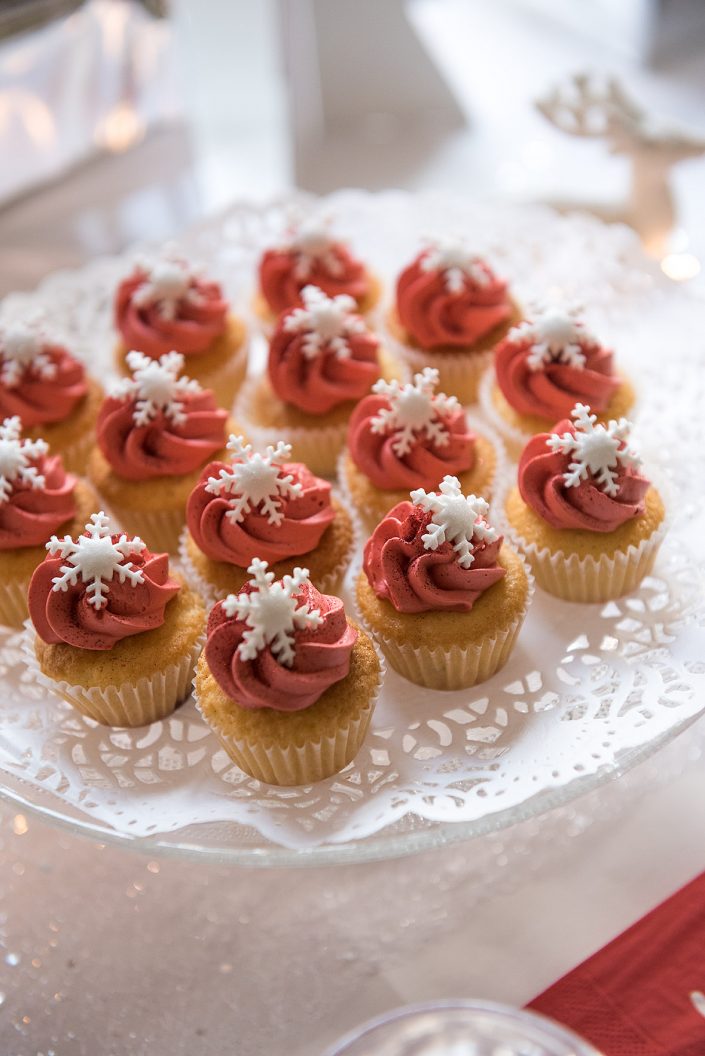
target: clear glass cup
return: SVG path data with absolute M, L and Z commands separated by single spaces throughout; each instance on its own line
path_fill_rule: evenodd
M 500 1004 L 479 1000 L 454 1000 L 409 1006 L 394 1010 L 364 1024 L 337 1041 L 323 1056 L 600 1056 L 596 1049 L 562 1026 L 540 1015 Z

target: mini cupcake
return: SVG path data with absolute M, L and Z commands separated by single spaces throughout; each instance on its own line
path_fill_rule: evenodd
M 535 310 L 525 322 L 513 328 L 495 350 L 494 371 L 488 371 L 480 387 L 483 408 L 504 439 L 511 456 L 519 457 L 527 440 L 535 433 L 548 431 L 557 420 L 569 416 L 576 403 L 588 403 L 601 422 L 620 417 L 629 412 L 634 402 L 634 392 L 630 383 L 616 373 L 613 352 L 599 342 L 587 327 L 576 309 L 549 306 Z
M 226 411 L 218 407 L 213 392 L 201 389 L 197 381 L 179 375 L 185 358 L 177 352 L 168 353 L 155 360 L 133 350 L 126 358 L 133 377 L 117 384 L 102 405 L 97 422 L 97 444 L 91 455 L 88 468 L 90 478 L 122 526 L 131 533 L 149 538 L 154 548 L 175 552 L 184 523 L 186 502 L 205 464 L 217 454 L 223 454 L 228 434 Z
M 290 446 L 282 442 L 259 454 L 239 436 L 231 436 L 228 445 L 231 462 L 215 461 L 206 466 L 188 500 L 186 515 L 187 529 L 182 538 L 181 555 L 187 574 L 206 596 L 213 598 L 239 592 L 246 580 L 246 571 L 256 555 L 271 564 L 273 573 L 280 577 L 290 573 L 303 556 L 321 588 L 327 592 L 337 589 L 350 557 L 353 541 L 352 523 L 347 511 L 331 496 L 331 484 L 317 477 L 303 464 L 290 462 Z
M 132 274 L 121 282 L 116 293 L 114 309 L 116 327 L 121 335 L 115 353 L 118 370 L 125 375 L 131 371 L 126 359 L 130 351 L 137 350 L 153 360 L 174 350 L 184 355 L 188 375 L 215 393 L 221 406 L 229 410 L 247 371 L 247 336 L 244 322 L 230 311 L 219 284 L 204 278 L 183 259 L 169 253 L 155 263 L 142 262 L 137 264 Z
M 481 497 L 463 495 L 458 478 L 446 475 L 437 492 L 413 491 L 409 500 L 398 504 L 383 518 L 364 547 L 363 569 L 357 581 L 357 600 L 362 617 L 392 666 L 410 681 L 435 689 L 451 690 L 469 687 L 489 678 L 506 663 L 524 619 L 533 586 L 522 559 L 485 520 L 489 507 Z
M 25 659 L 37 679 L 97 723 L 113 726 L 142 726 L 165 717 L 189 695 L 196 660 L 201 648 L 205 612 L 200 598 L 169 573 L 168 554 L 151 552 L 140 538 L 114 533 L 104 512 L 92 514 L 82 535 L 51 538 L 46 545 L 47 554 L 32 576 L 28 596 L 30 619 L 24 644 Z
M 520 318 L 519 310 L 509 294 L 506 282 L 497 277 L 486 261 L 473 253 L 457 239 L 436 240 L 422 251 L 398 277 L 395 306 L 388 315 L 388 329 L 397 344 L 395 348 L 411 370 L 416 372 L 429 365 L 438 369 L 441 389 L 468 404 L 476 400 L 480 377 L 490 362 L 492 348 Z
M 307 784 L 324 779 L 342 770 L 356 756 L 367 731 L 380 684 L 380 663 L 370 638 L 347 620 L 341 599 L 323 594 L 310 582 L 308 569 L 300 568 L 277 582 L 265 561 L 255 559 L 248 570 L 252 577 L 239 594 L 231 594 L 210 611 L 206 646 L 196 669 L 195 692 L 201 713 L 235 763 L 247 774 L 267 783 L 285 786 Z
M 573 420 L 560 420 L 551 433 L 537 434 L 529 440 L 519 461 L 518 484 L 506 497 L 505 510 L 511 532 L 523 550 L 539 585 L 554 595 L 571 601 L 594 602 L 615 598 L 635 589 L 652 567 L 665 530 L 665 508 L 659 493 L 639 471 L 640 461 L 630 445 L 630 423 L 624 419 L 601 425 L 587 406 L 578 403 L 572 413 Z
M 303 289 L 304 308 L 293 308 L 280 318 L 270 341 L 267 375 L 251 381 L 244 386 L 236 407 L 236 415 L 260 447 L 282 439 L 291 444 L 294 460 L 305 463 L 315 474 L 335 475 L 337 458 L 344 445 L 348 421 L 356 402 L 370 391 L 374 382 L 381 376 L 389 380 L 400 375 L 397 366 L 380 348 L 378 339 L 366 326 L 350 296 L 340 295 L 331 299 L 314 286 Z
M 289 232 L 280 246 L 266 250 L 259 264 L 260 289 L 255 302 L 255 310 L 263 321 L 273 325 L 280 314 L 291 308 L 303 305 L 302 292 L 305 286 L 314 285 L 330 297 L 345 295 L 352 298 L 361 314 L 367 314 L 379 300 L 380 283 L 342 242 L 334 238 L 327 224 L 321 218 L 311 217 Z
M 82 364 L 57 340 L 52 339 L 41 320 L 10 323 L 0 327 L 0 418 L 19 416 L 27 440 L 42 439 L 48 443 L 53 453 L 60 455 L 67 470 L 82 473 L 93 439 L 93 431 L 103 392 L 98 382 L 88 377 Z
M 18 417 L 6 418 L 0 427 L 0 623 L 19 629 L 27 618 L 27 591 L 33 571 L 44 560 L 46 540 L 55 532 L 80 532 L 96 501 L 93 491 L 84 483 L 65 471 L 60 455 L 50 455 L 48 444 L 42 439 L 31 440 L 21 437 L 21 423 Z
M 497 462 L 497 455 L 492 441 L 470 429 L 466 415 L 456 398 L 437 392 L 438 370 L 426 368 L 409 383 L 378 381 L 373 387 L 373 394 L 364 398 L 353 411 L 348 432 L 348 448 L 341 458 L 341 475 L 353 504 L 367 526 L 374 527 L 392 507 L 406 500 L 410 491 L 416 488 L 432 489 L 445 475 L 458 476 L 463 493 L 481 494 L 489 500 Z

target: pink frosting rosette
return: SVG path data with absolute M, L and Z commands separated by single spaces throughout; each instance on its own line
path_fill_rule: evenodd
M 426 494 L 422 489 L 412 493 L 410 501 L 401 502 L 386 514 L 364 546 L 363 568 L 372 588 L 378 597 L 388 600 L 397 611 L 408 613 L 431 611 L 469 612 L 480 595 L 506 574 L 498 559 L 503 539 L 483 520 L 489 505 L 477 496 L 462 496 L 457 478 L 446 477 L 437 493 Z
M 84 534 L 74 540 L 67 536 L 59 539 L 54 535 L 47 545 L 48 554 L 32 575 L 28 593 L 28 605 L 30 616 L 39 637 L 49 644 L 65 643 L 77 648 L 98 651 L 108 650 L 123 639 L 161 626 L 164 621 L 166 604 L 179 592 L 180 584 L 169 577 L 169 559 L 166 553 L 152 553 L 140 538 L 112 532 L 108 519 L 103 512 L 92 515 Z
M 64 346 L 46 337 L 40 325 L 27 324 L 18 322 L 0 329 L 0 418 L 20 417 L 25 429 L 63 421 L 69 418 L 89 391 L 84 367 Z
M 640 462 L 629 443 L 630 424 L 624 419 L 599 425 L 587 406 L 578 404 L 573 412 L 574 422 L 567 419 L 558 422 L 552 432 L 534 435 L 525 446 L 518 466 L 518 487 L 523 500 L 551 526 L 557 529 L 581 529 L 604 533 L 611 532 L 645 511 L 645 499 L 650 483 L 638 470 Z
M 378 381 L 373 387 L 373 394 L 367 396 L 353 409 L 348 432 L 348 446 L 351 458 L 360 471 L 380 490 L 391 490 L 434 487 L 445 475 L 454 475 L 471 470 L 476 462 L 476 437 L 468 425 L 466 415 L 456 398 L 434 392 L 438 382 L 438 371 L 427 367 L 409 383 Z
M 264 454 L 257 453 L 239 437 L 232 436 L 228 444 L 232 457 L 231 463 L 212 462 L 206 466 L 187 503 L 186 519 L 189 531 L 199 549 L 210 558 L 247 568 L 255 555 L 270 563 L 308 553 L 316 547 L 325 531 L 335 518 L 335 511 L 331 503 L 331 484 L 317 477 L 304 464 L 287 462 L 292 448 L 283 443 L 267 448 Z
M 397 281 L 396 300 L 397 313 L 401 324 L 418 345 L 426 350 L 447 346 L 461 347 L 470 346 L 511 317 L 512 309 L 505 281 L 497 277 L 487 262 L 472 254 L 460 244 L 450 241 L 436 243 L 420 252 L 413 262 L 402 271 Z
M 239 595 L 231 595 L 212 609 L 208 620 L 205 656 L 211 672 L 226 696 L 245 709 L 268 708 L 283 712 L 295 712 L 313 705 L 329 687 L 348 675 L 352 650 L 359 632 L 347 622 L 343 603 L 339 598 L 322 594 L 309 582 L 307 569 L 298 569 L 275 584 L 265 561 L 254 561 L 249 570 L 255 579 L 245 585 Z M 283 604 L 287 607 L 285 616 L 281 616 Z
M 621 382 L 614 369 L 613 352 L 599 343 L 573 312 L 550 308 L 539 312 L 529 320 L 512 329 L 495 350 L 495 368 L 497 383 L 508 403 L 519 413 L 555 419 L 568 415 L 577 402 L 586 403 L 599 412 L 604 411 Z
M 4 419 L 0 428 L 0 444 L 3 450 L 5 464 L 0 477 L 0 550 L 11 550 L 44 545 L 48 537 L 73 518 L 77 512 L 74 494 L 76 478 L 65 471 L 61 457 L 50 454 L 46 441 L 21 439 L 21 424 L 18 417 Z
M 289 310 L 280 319 L 270 341 L 268 364 L 268 373 L 272 389 L 281 400 L 311 414 L 321 415 L 347 401 L 356 400 L 368 393 L 374 381 L 379 377 L 378 340 L 357 313 L 355 302 L 348 296 L 327 297 L 319 288 L 308 286 L 302 292 L 304 307 Z
M 120 477 L 134 481 L 189 474 L 203 465 L 206 460 L 225 446 L 227 412 L 218 407 L 213 392 L 202 390 L 197 382 L 179 375 L 185 357 L 173 352 L 154 360 L 138 352 L 129 352 L 126 360 L 133 374 L 132 380 L 120 382 L 102 404 L 97 421 L 97 442 L 105 458 Z
M 132 274 L 121 282 L 116 293 L 114 307 L 115 324 L 128 348 L 138 350 L 153 359 L 174 350 L 188 357 L 206 353 L 214 340 L 225 332 L 229 306 L 218 283 L 203 278 L 179 258 L 167 258 L 152 264 L 138 264 Z

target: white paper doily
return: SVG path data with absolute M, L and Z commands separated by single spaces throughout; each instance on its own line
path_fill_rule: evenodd
M 701 559 L 705 457 L 701 419 L 705 404 L 703 306 L 680 289 L 666 287 L 644 259 L 631 232 L 584 217 L 561 217 L 543 209 L 477 205 L 442 196 L 340 192 L 319 205 L 388 283 L 429 231 L 458 231 L 496 247 L 494 258 L 523 300 L 559 292 L 584 304 L 591 326 L 615 345 L 620 363 L 639 390 L 637 442 L 648 465 L 688 499 L 675 503 L 674 520 L 652 577 L 635 594 L 604 606 L 571 606 L 537 591 L 516 649 L 506 669 L 477 689 L 443 695 L 413 686 L 390 671 L 367 739 L 357 759 L 341 775 L 307 789 L 276 789 L 247 778 L 228 760 L 190 702 L 165 721 L 139 731 L 101 729 L 44 693 L 25 677 L 15 636 L 5 634 L 0 643 L 0 776 L 6 794 L 25 807 L 106 840 L 130 841 L 139 846 L 262 864 L 339 861 L 390 856 L 489 831 L 558 804 L 614 776 L 670 740 L 705 709 L 705 614 Z M 0 306 L 3 315 L 42 307 L 99 377 L 111 371 L 111 294 L 130 261 L 128 255 L 50 277 L 34 294 L 13 295 Z M 255 260 L 286 223 L 288 202 L 259 207 L 236 207 L 181 240 L 220 279 L 238 307 L 245 311 L 252 292 Z

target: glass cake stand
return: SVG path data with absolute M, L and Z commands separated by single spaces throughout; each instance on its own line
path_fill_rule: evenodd
M 639 387 L 635 440 L 647 467 L 671 495 L 672 522 L 652 576 L 634 594 L 605 605 L 574 605 L 536 592 L 516 649 L 504 670 L 473 690 L 441 694 L 417 687 L 388 671 L 370 732 L 357 759 L 343 773 L 310 788 L 281 789 L 259 784 L 235 768 L 189 701 L 168 719 L 138 731 L 99 728 L 27 679 L 17 634 L 0 633 L 0 792 L 22 809 L 95 838 L 144 850 L 256 865 L 300 865 L 383 859 L 489 833 L 547 811 L 621 775 L 694 723 L 705 708 L 705 612 L 701 552 L 703 500 L 705 453 L 699 434 L 705 395 L 701 302 L 656 275 L 630 230 L 582 216 L 560 216 L 544 208 L 488 205 L 437 195 L 342 192 L 320 201 L 301 197 L 260 206 L 238 205 L 183 236 L 182 245 L 220 279 L 236 307 L 247 315 L 257 256 L 280 233 L 293 212 L 322 211 L 391 287 L 393 277 L 429 231 L 464 233 L 490 251 L 523 302 L 556 293 L 585 305 L 588 323 L 616 348 L 619 363 Z M 2 317 L 40 308 L 55 323 L 92 371 L 103 376 L 112 372 L 111 294 L 134 254 L 94 261 L 82 270 L 51 275 L 34 293 L 10 296 L 0 307 Z M 254 335 L 251 362 L 256 371 L 263 360 L 264 338 Z M 678 354 L 663 357 L 665 343 Z

